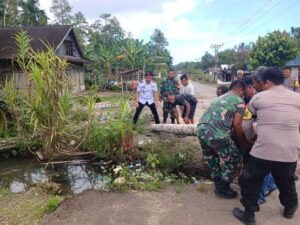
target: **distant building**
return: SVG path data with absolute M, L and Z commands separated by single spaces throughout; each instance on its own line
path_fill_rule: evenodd
M 292 71 L 292 75 L 290 76 L 295 77 L 297 77 L 299 73 L 300 67 L 300 55 L 298 56 L 294 59 L 290 61 L 285 65 L 289 67 L 290 67 Z
M 68 72 L 70 79 L 74 85 L 73 92 L 79 92 L 85 90 L 83 68 L 84 63 L 88 63 L 89 61 L 85 59 L 78 43 L 72 26 L 40 26 L 38 27 L 24 27 L 4 28 L 0 28 L 0 84 L 7 78 L 15 76 L 15 87 L 19 89 L 26 89 L 28 86 L 27 79 L 22 71 L 20 71 L 19 67 L 13 63 L 16 57 L 18 51 L 15 39 L 16 34 L 22 30 L 26 31 L 31 39 L 30 45 L 34 51 L 46 51 L 48 45 L 55 49 L 56 54 L 58 57 L 66 59 L 70 66 Z

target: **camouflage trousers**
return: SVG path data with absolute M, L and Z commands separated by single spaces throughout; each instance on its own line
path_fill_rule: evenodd
M 170 118 L 173 119 L 175 119 L 176 118 L 174 110 L 175 109 L 175 105 L 171 103 L 167 102 L 164 101 L 163 104 L 163 117 L 164 119 L 168 118 L 169 113 L 170 114 Z
M 214 179 L 221 179 L 231 183 L 238 174 L 242 161 L 242 155 L 231 138 L 223 139 L 216 139 L 204 138 L 199 135 L 199 141 L 203 150 L 203 157 L 208 161 L 208 165 L 211 173 L 211 177 Z

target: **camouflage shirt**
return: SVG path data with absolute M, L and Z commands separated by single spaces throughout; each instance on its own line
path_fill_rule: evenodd
M 213 100 L 200 119 L 198 127 L 200 134 L 201 130 L 205 132 L 204 138 L 216 139 L 220 139 L 229 138 L 232 132 L 232 124 L 234 116 L 237 113 L 244 114 L 245 104 L 243 99 L 237 95 L 230 92 L 223 95 Z M 203 134 L 200 135 L 203 136 Z
M 160 97 L 164 99 L 165 101 L 167 97 L 169 95 L 177 95 L 179 93 L 177 87 L 178 83 L 176 79 L 174 78 L 170 79 L 167 79 L 163 81 L 160 91 Z

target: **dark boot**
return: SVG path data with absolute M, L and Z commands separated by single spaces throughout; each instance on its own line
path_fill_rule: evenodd
M 214 192 L 220 197 L 225 198 L 232 199 L 237 197 L 237 192 L 231 189 L 229 185 L 226 181 L 224 181 L 221 179 L 215 179 L 215 190 Z
M 289 219 L 293 218 L 294 215 L 298 208 L 298 205 L 297 205 L 293 207 L 285 207 L 283 214 L 284 217 Z
M 171 124 L 175 124 L 175 119 L 171 119 Z
M 167 120 L 167 118 L 163 118 L 163 124 L 166 124 Z
M 234 208 L 233 210 L 233 214 L 238 220 L 242 222 L 246 225 L 256 225 L 255 219 L 255 215 L 254 212 L 247 210 L 243 211 L 238 208 Z

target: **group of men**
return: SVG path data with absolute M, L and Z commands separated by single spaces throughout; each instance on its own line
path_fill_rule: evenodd
M 242 164 L 244 164 L 239 180 L 241 192 L 241 202 L 245 210 L 237 208 L 233 209 L 234 216 L 246 225 L 255 225 L 255 212 L 259 210 L 259 205 L 262 193 L 262 201 L 267 190 L 272 191 L 277 187 L 280 193 L 279 198 L 284 208 L 283 217 L 292 218 L 298 207 L 298 200 L 295 183 L 295 174 L 300 148 L 300 95 L 297 89 L 299 85 L 298 79 L 292 78 L 290 68 L 284 68 L 283 73 L 278 67 L 259 67 L 252 77 L 239 78 L 232 82 L 227 93 L 225 89 L 217 90 L 220 96 L 212 101 L 207 110 L 203 113 L 198 126 L 198 137 L 203 150 L 203 154 L 207 158 L 212 177 L 215 182 L 215 193 L 219 196 L 227 198 L 235 198 L 238 193 L 229 186 L 239 173 Z
M 210 104 L 201 117 L 198 126 L 198 136 L 203 152 L 203 156 L 207 159 L 210 170 L 215 183 L 215 193 L 219 196 L 226 198 L 236 198 L 238 193 L 229 186 L 238 176 L 241 193 L 241 202 L 245 209 L 243 210 L 237 208 L 233 209 L 234 216 L 246 225 L 255 225 L 255 212 L 259 211 L 259 204 L 263 203 L 266 194 L 278 188 L 280 202 L 284 207 L 283 217 L 292 218 L 298 207 L 298 198 L 295 183 L 296 175 L 295 175 L 300 147 L 300 88 L 299 79 L 291 77 L 291 68 L 284 68 L 282 72 L 278 67 L 263 67 L 258 68 L 252 76 L 243 77 L 243 71 L 238 71 L 236 80 L 231 83 L 230 87 L 222 86 L 217 89 L 217 97 Z M 157 83 L 152 80 L 153 74 L 147 73 L 145 79 L 139 83 L 136 96 L 136 112 L 133 120 L 135 124 L 144 106 L 149 106 L 154 116 L 155 123 L 160 123 L 155 104 L 158 100 L 163 102 L 163 123 L 166 123 L 170 113 L 171 123 L 175 124 L 175 120 L 179 123 L 176 105 L 180 105 L 183 121 L 188 124 L 194 122 L 194 113 L 198 102 L 193 95 L 193 88 L 186 75 L 180 76 L 182 88 L 175 78 L 175 71 L 170 70 L 167 79 L 163 81 L 158 97 Z
M 180 78 L 181 86 L 175 77 L 176 74 L 174 70 L 169 70 L 167 79 L 163 81 L 160 90 L 158 98 L 158 90 L 156 82 L 152 79 L 153 77 L 153 73 L 147 72 L 144 79 L 138 85 L 136 93 L 136 111 L 133 120 L 134 124 L 136 124 L 138 120 L 140 114 L 142 110 L 145 106 L 149 107 L 154 117 L 155 123 L 159 125 L 160 121 L 156 107 L 158 100 L 163 103 L 163 123 L 167 123 L 167 119 L 170 114 L 171 123 L 175 125 L 175 119 L 178 125 L 180 123 L 179 116 L 176 106 L 179 105 L 183 121 L 187 124 L 194 124 L 194 116 L 197 104 L 197 100 L 194 96 L 194 89 L 192 84 L 188 80 L 187 74 L 183 74 Z

